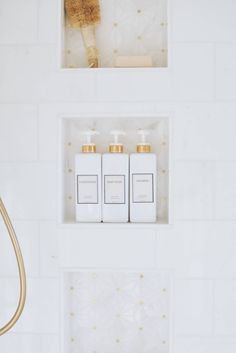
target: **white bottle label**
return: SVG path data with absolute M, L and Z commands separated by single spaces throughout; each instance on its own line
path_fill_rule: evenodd
M 152 173 L 142 174 L 143 173 L 139 173 L 135 174 L 132 174 L 132 202 L 135 203 L 153 203 L 154 201 L 154 186 L 153 184 L 154 182 Z
M 97 204 L 98 202 L 98 175 L 77 175 L 77 204 Z
M 125 204 L 125 175 L 104 175 L 104 203 L 107 204 Z

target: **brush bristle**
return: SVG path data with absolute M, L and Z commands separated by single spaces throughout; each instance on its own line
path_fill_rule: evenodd
M 90 25 L 96 25 L 100 23 L 100 11 L 99 0 L 65 0 L 65 9 L 70 23 L 72 27 L 86 27 Z

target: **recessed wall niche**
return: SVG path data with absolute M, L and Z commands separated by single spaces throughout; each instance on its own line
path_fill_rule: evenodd
M 94 67 L 108 68 L 117 67 L 168 67 L 168 5 L 167 0 L 91 0 L 84 1 L 79 0 L 61 0 L 61 67 L 70 69 Z
M 63 352 L 70 353 L 86 353 L 90 352 L 117 353 L 138 353 L 142 352 L 159 353 L 170 353 L 170 302 L 171 296 L 170 275 L 164 271 L 156 272 L 83 272 L 65 272 L 63 278 L 63 314 L 62 318 L 63 328 Z
M 124 145 L 124 152 L 129 153 L 136 152 L 136 144 L 140 141 L 137 132 L 138 129 L 146 129 L 151 132 L 148 138 L 148 142 L 150 142 L 152 147 L 152 152 L 157 154 L 157 207 L 156 212 L 157 218 L 156 223 L 150 223 L 149 226 L 162 225 L 168 225 L 170 222 L 170 180 L 169 176 L 170 166 L 170 120 L 168 116 L 149 116 L 121 115 L 113 116 L 112 115 L 92 116 L 63 117 L 61 120 L 60 153 L 60 169 L 61 181 L 60 185 L 61 193 L 61 223 L 66 224 L 84 225 L 81 223 L 76 223 L 75 218 L 75 182 L 74 163 L 76 153 L 81 152 L 81 145 L 85 142 L 84 131 L 92 129 L 99 131 L 100 135 L 95 136 L 94 141 L 97 146 L 97 152 L 101 153 L 108 152 L 109 143 L 113 140 L 110 134 L 110 130 L 122 130 L 127 134 L 121 137 L 121 141 Z M 124 223 L 123 226 L 128 226 L 135 225 L 135 223 Z M 96 224 L 107 226 L 109 223 L 100 223 Z

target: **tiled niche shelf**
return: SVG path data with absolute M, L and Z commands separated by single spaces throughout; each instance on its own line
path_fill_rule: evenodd
M 146 57 L 148 64 L 146 62 L 147 67 L 160 68 L 167 68 L 169 60 L 168 50 L 169 28 L 168 21 L 169 7 L 168 0 L 124 0 L 120 1 L 112 0 L 100 0 L 100 22 L 95 29 L 96 45 L 99 51 L 100 61 L 99 67 L 104 68 L 135 67 L 143 67 L 143 63 L 130 64 L 125 63 L 121 64 L 120 59 L 135 57 L 142 61 L 141 57 Z M 65 8 L 65 0 L 61 0 L 60 33 L 60 68 L 69 69 L 88 68 L 88 64 L 85 47 L 80 28 L 73 28 Z
M 62 280 L 62 307 L 61 316 L 62 328 L 62 352 L 73 353 L 102 352 L 106 353 L 115 352 L 119 353 L 128 352 L 154 352 L 169 353 L 171 349 L 171 282 L 170 274 L 164 271 L 138 271 L 102 271 L 77 271 L 63 273 Z
M 115 116 L 111 115 L 75 116 L 65 116 L 60 119 L 60 195 L 61 202 L 60 213 L 60 222 L 67 227 L 93 228 L 104 227 L 104 229 L 118 227 L 125 228 L 129 227 L 148 228 L 167 226 L 170 224 L 170 145 L 170 117 L 163 115 L 148 116 L 128 115 L 117 115 Z M 115 129 L 124 130 L 127 135 L 122 137 L 125 153 L 131 153 L 135 151 L 138 140 L 137 130 L 141 128 L 151 130 L 149 137 L 149 141 L 152 146 L 152 152 L 156 153 L 157 157 L 157 223 L 79 223 L 75 221 L 75 188 L 74 161 L 76 153 L 80 152 L 84 139 L 82 132 L 89 129 L 94 129 L 100 132 L 100 135 L 96 136 L 94 140 L 97 146 L 97 152 L 102 153 L 107 152 L 108 146 L 111 141 L 110 131 Z

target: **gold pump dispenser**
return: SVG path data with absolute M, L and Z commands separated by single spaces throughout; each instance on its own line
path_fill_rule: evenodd
M 96 153 L 96 144 L 92 142 L 92 136 L 98 135 L 99 133 L 98 131 L 92 130 L 87 130 L 89 131 L 84 131 L 83 135 L 85 135 L 87 141 L 82 146 L 82 153 Z
M 150 143 L 146 142 L 146 138 L 150 133 L 150 131 L 148 130 L 139 129 L 137 133 L 141 136 L 141 142 L 137 144 L 137 153 L 150 153 L 151 151 L 151 147 Z
M 119 142 L 119 136 L 123 135 L 124 137 L 125 133 L 124 131 L 117 130 L 113 130 L 109 133 L 114 137 L 114 142 L 113 142 L 109 144 L 109 153 L 123 153 L 124 150 L 123 145 L 123 144 Z

